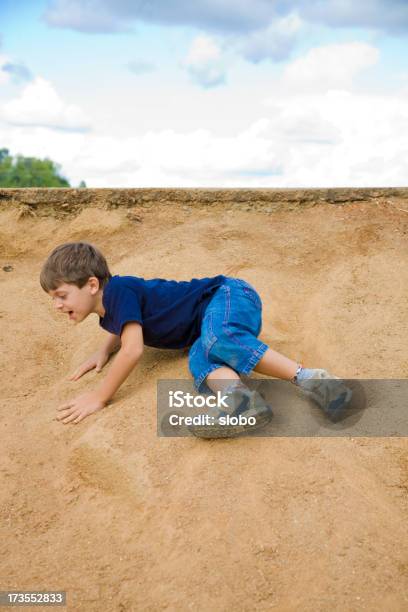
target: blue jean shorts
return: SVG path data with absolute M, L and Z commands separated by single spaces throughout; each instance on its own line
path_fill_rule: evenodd
M 228 277 L 226 282 L 217 289 L 205 310 L 201 326 L 201 334 L 189 349 L 189 368 L 194 380 L 195 389 L 202 394 L 210 392 L 205 380 L 209 373 L 222 366 L 228 366 L 238 373 L 249 374 L 269 347 L 257 338 L 261 330 L 262 324 L 262 305 L 261 298 L 253 287 L 244 280 Z

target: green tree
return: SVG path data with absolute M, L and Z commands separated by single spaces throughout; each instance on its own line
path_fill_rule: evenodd
M 12 157 L 9 153 L 8 149 L 2 148 L 0 151 L 0 187 L 70 187 L 69 183 L 60 173 L 60 166 L 48 158 L 44 159 L 40 159 L 33 157 L 26 157 L 19 155 Z
M 5 158 L 9 156 L 9 150 L 5 148 L 1 149 L 0 150 L 0 162 Z

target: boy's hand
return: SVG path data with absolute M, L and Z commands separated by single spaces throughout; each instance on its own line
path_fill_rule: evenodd
M 97 372 L 100 372 L 109 359 L 109 353 L 103 350 L 99 350 L 93 354 L 77 368 L 73 374 L 68 379 L 74 381 L 79 379 L 82 375 L 91 370 L 95 368 Z
M 71 422 L 75 424 L 78 423 L 89 415 L 103 408 L 107 402 L 101 400 L 96 392 L 88 392 L 77 397 L 72 400 L 66 402 L 57 408 L 60 413 L 56 418 L 56 420 L 61 421 L 66 424 Z

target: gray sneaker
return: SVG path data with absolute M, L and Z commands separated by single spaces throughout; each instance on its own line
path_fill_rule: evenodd
M 272 410 L 258 391 L 254 390 L 253 391 L 246 387 L 240 387 L 226 393 L 227 399 L 225 401 L 229 407 L 224 410 L 217 408 L 210 408 L 207 412 L 211 419 L 211 425 L 194 425 L 188 426 L 189 431 L 198 437 L 207 438 L 225 438 L 234 437 L 260 429 L 269 423 L 272 418 L 273 414 Z M 249 417 L 254 417 L 249 422 Z M 245 418 L 248 422 L 243 422 Z
M 316 402 L 325 413 L 331 421 L 335 422 L 341 419 L 352 398 L 353 393 L 351 389 L 347 387 L 341 379 L 330 374 L 325 369 L 313 369 L 313 376 L 309 378 L 298 381 L 297 386 L 311 399 Z

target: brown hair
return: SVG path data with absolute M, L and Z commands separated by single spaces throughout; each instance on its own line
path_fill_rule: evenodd
M 40 282 L 41 286 L 47 293 L 51 290 L 55 290 L 63 283 L 73 284 L 81 288 L 86 284 L 89 278 L 93 276 L 97 278 L 103 288 L 112 276 L 105 258 L 99 250 L 91 244 L 84 242 L 72 242 L 57 246 L 49 255 L 42 268 L 40 275 Z

